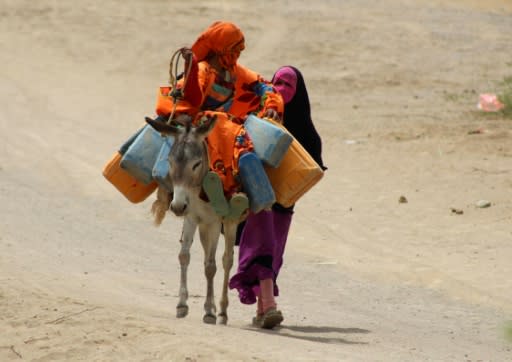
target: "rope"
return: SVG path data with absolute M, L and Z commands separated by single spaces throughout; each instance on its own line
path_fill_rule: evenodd
M 186 48 L 181 48 L 176 51 L 173 54 L 170 61 L 169 72 L 169 81 L 171 85 L 171 91 L 169 95 L 173 98 L 173 109 L 171 113 L 167 122 L 169 124 L 173 120 L 175 111 L 177 106 L 177 101 L 184 98 L 183 90 L 185 89 L 189 76 L 192 65 L 192 58 L 185 71 L 184 76 L 184 80 L 182 89 L 177 88 L 178 77 L 179 61 L 180 57 L 184 59 L 184 54 L 186 50 L 190 50 Z

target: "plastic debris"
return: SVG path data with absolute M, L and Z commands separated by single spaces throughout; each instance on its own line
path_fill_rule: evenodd
M 491 202 L 486 200 L 481 200 L 477 201 L 475 205 L 479 208 L 487 208 L 491 206 Z
M 350 145 L 361 143 L 359 141 L 355 140 L 345 140 L 345 142 L 344 140 L 345 144 Z
M 496 94 L 486 93 L 482 94 L 480 94 L 479 99 L 479 101 L 477 105 L 477 108 L 485 112 L 497 112 L 503 109 L 504 108 L 504 104 L 500 102 Z

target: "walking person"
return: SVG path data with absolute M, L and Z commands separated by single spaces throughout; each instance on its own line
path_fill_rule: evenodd
M 280 324 L 284 319 L 282 312 L 278 310 L 275 298 L 279 293 L 277 278 L 283 263 L 283 257 L 294 210 L 294 205 L 287 208 L 277 203 L 269 211 L 264 210 L 257 213 L 250 213 L 245 222 L 239 225 L 237 236 L 239 247 L 239 260 L 237 273 L 230 279 L 229 288 L 238 290 L 240 301 L 245 304 L 257 304 L 256 315 L 253 319 L 253 324 L 258 327 L 270 329 Z M 285 66 L 278 69 L 271 82 L 284 99 L 284 107 L 283 124 L 319 165 L 323 170 L 327 170 L 322 159 L 322 143 L 311 119 L 309 98 L 302 74 L 297 68 L 290 66 Z

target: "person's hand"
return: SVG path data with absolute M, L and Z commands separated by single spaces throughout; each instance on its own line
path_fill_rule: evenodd
M 270 108 L 266 110 L 263 116 L 264 118 L 268 118 L 279 122 L 280 120 L 280 118 L 278 112 L 275 110 Z

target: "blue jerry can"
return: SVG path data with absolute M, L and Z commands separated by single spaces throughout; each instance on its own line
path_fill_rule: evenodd
M 120 166 L 135 178 L 143 183 L 147 184 L 153 181 L 152 173 L 155 162 L 164 142 L 165 138 L 158 132 L 149 125 L 145 125 L 140 133 L 126 151 L 121 159 Z
M 268 209 L 275 203 L 276 199 L 272 186 L 264 169 L 261 160 L 253 153 L 244 153 L 239 160 L 239 169 L 240 177 L 244 192 L 246 193 L 249 199 L 250 208 L 253 213 L 256 213 L 264 209 Z
M 172 146 L 174 142 L 174 138 L 170 136 L 164 137 L 164 141 L 162 145 L 156 160 L 152 171 L 152 175 L 153 179 L 157 181 L 159 185 L 164 186 L 169 192 L 173 192 L 173 186 L 171 181 L 169 177 L 169 169 L 170 167 L 168 157 Z
M 245 128 L 253 142 L 254 146 L 254 150 L 259 159 L 269 166 L 274 167 L 278 167 L 293 140 L 292 136 L 281 128 L 273 124 L 269 121 L 262 119 L 253 115 L 249 115 L 244 123 Z

